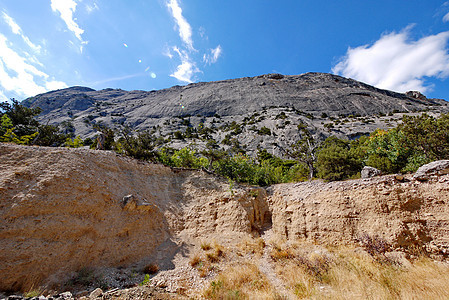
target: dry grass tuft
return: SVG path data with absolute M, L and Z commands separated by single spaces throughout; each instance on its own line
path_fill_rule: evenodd
M 275 261 L 284 260 L 294 258 L 294 254 L 292 252 L 291 248 L 283 248 L 274 246 L 270 254 L 270 257 Z
M 204 291 L 203 296 L 207 299 L 274 299 L 275 297 L 273 288 L 267 279 L 254 264 L 246 263 L 238 265 L 231 266 L 217 276 L 215 280 L 211 282 L 210 286 Z
M 197 269 L 200 277 L 207 277 L 212 271 L 216 271 L 217 267 L 215 264 L 220 262 L 225 255 L 225 250 L 219 243 L 214 243 L 213 247 L 209 244 L 201 243 L 201 250 L 202 248 L 205 252 L 198 253 L 198 252 L 193 255 L 190 259 L 189 264 L 193 267 Z M 205 251 L 204 249 L 209 249 Z
M 200 246 L 202 250 L 207 251 L 211 249 L 212 248 L 210 244 L 211 243 L 206 242 L 202 242 Z
M 239 245 L 239 248 L 246 254 L 253 254 L 262 255 L 263 251 L 266 246 L 264 239 L 260 238 L 255 239 L 247 238 L 242 241 Z
M 377 259 L 386 253 L 381 243 L 374 241 L 370 248 L 375 250 L 372 255 L 359 249 L 343 248 L 335 249 L 330 253 L 326 251 L 314 250 L 302 253 L 300 247 L 294 251 L 290 249 L 290 255 L 281 254 L 284 259 L 275 260 L 276 270 L 285 283 L 298 298 L 352 299 L 449 299 L 449 293 L 449 267 L 447 263 L 436 262 L 426 258 L 421 258 L 414 262 L 403 266 L 384 259 Z M 282 248 L 274 251 L 282 253 Z
M 191 258 L 189 262 L 190 265 L 195 268 L 196 267 L 200 264 L 202 260 L 201 259 L 200 255 L 197 253 L 195 253 Z
M 151 274 L 149 275 L 157 273 L 159 270 L 159 269 L 158 265 L 154 264 L 155 263 L 150 263 L 150 264 L 144 267 L 143 269 L 143 273 L 146 274 Z
M 222 246 L 216 243 L 215 243 L 212 250 L 212 248 L 209 249 L 213 251 L 211 251 L 206 253 L 206 258 L 209 262 L 214 263 L 216 263 L 220 261 L 220 260 L 224 255 L 224 250 Z

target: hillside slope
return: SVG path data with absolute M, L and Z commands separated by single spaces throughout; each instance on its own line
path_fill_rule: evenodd
M 273 74 L 214 82 L 196 83 L 155 91 L 126 91 L 118 89 L 108 89 L 97 91 L 83 87 L 76 87 L 45 93 L 25 100 L 21 103 L 30 107 L 39 107 L 44 110 L 38 119 L 44 123 L 57 124 L 67 121 L 74 126 L 76 136 L 89 137 L 95 135 L 94 124 L 102 123 L 112 128 L 120 129 L 126 126 L 139 130 L 150 130 L 157 135 L 172 140 L 176 131 L 185 132 L 189 127 L 194 131 L 210 127 L 212 137 L 220 143 L 224 140 L 232 123 L 239 129 L 232 134 L 241 142 L 243 148 L 254 150 L 260 147 L 277 151 L 289 141 L 297 138 L 297 124 L 304 123 L 314 135 L 323 138 L 330 135 L 342 137 L 356 137 L 372 131 L 377 128 L 386 128 L 394 126 L 402 113 L 429 111 L 437 114 L 449 111 L 446 101 L 438 99 L 429 99 L 411 94 L 402 94 L 380 89 L 351 79 L 324 73 L 307 73 L 302 75 L 288 76 Z M 193 142 L 201 144 L 201 140 L 188 139 L 175 142 L 183 146 Z M 264 127 L 270 129 L 270 134 L 260 134 L 259 130 Z
M 28 147 L 1 143 L 0 148 L 0 273 L 0 290 L 26 290 L 44 283 L 61 285 L 85 267 L 109 269 L 108 286 L 122 286 L 130 280 L 132 284 L 143 279 L 143 274 L 136 277 L 135 272 L 149 263 L 156 263 L 162 271 L 177 269 L 175 255 L 186 256 L 199 242 L 214 240 L 221 243 L 240 243 L 245 236 L 262 234 L 271 228 L 274 234 L 289 240 L 301 239 L 322 243 L 353 243 L 363 235 L 382 238 L 395 249 L 414 249 L 442 256 L 447 255 L 449 247 L 449 175 L 443 175 L 426 182 L 411 180 L 397 181 L 394 176 L 330 183 L 317 181 L 292 184 L 281 184 L 265 189 L 248 186 L 229 185 L 228 181 L 197 171 L 171 169 L 157 164 L 144 163 L 117 155 L 113 152 L 62 148 Z M 199 272 L 189 267 L 190 272 Z

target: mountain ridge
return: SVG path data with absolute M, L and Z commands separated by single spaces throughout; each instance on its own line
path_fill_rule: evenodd
M 390 128 L 395 126 L 403 113 L 410 114 L 426 111 L 436 115 L 449 111 L 448 103 L 441 99 L 428 99 L 418 92 L 405 94 L 379 89 L 358 81 L 327 73 L 306 73 L 299 75 L 266 74 L 254 77 L 248 77 L 210 82 L 193 83 L 185 86 L 174 86 L 166 89 L 147 91 L 136 90 L 106 89 L 97 91 L 84 87 L 76 87 L 50 92 L 26 99 L 21 104 L 30 107 L 40 107 L 43 111 L 37 120 L 52 124 L 70 122 L 75 134 L 84 138 L 95 136 L 94 125 L 100 123 L 119 131 L 125 126 L 141 131 L 148 130 L 167 139 L 173 140 L 175 132 L 185 133 L 188 129 L 197 130 L 202 126 L 212 129 L 212 137 L 219 142 L 224 140 L 230 125 L 240 128 L 234 132 L 235 138 L 253 152 L 259 147 L 270 148 L 279 153 L 274 144 L 281 145 L 297 137 L 297 125 L 304 124 L 312 134 L 321 139 L 331 135 L 340 137 L 353 138 L 370 132 L 377 128 Z M 264 127 L 270 129 L 270 134 L 261 137 L 255 134 Z M 179 148 L 193 142 L 182 140 L 170 144 Z

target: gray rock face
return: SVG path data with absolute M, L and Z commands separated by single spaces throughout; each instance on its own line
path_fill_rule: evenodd
M 438 160 L 440 161 L 435 161 L 428 164 L 422 166 L 418 169 L 413 177 L 413 178 L 417 180 L 424 181 L 428 180 L 432 175 L 440 175 L 449 174 L 449 160 Z
M 425 95 L 424 95 L 418 91 L 409 91 L 404 94 L 409 97 L 414 98 L 422 100 L 426 100 L 427 99 Z
M 366 166 L 362 169 L 361 174 L 361 178 L 367 179 L 365 178 L 371 178 L 376 176 L 380 176 L 382 172 L 374 167 Z
M 422 111 L 434 114 L 449 111 L 446 101 L 438 99 L 420 99 L 402 94 L 380 89 L 351 79 L 324 73 L 307 73 L 300 75 L 290 76 L 278 74 L 270 74 L 222 81 L 195 83 L 184 86 L 177 86 L 157 91 L 126 91 L 118 89 L 108 89 L 97 91 L 82 87 L 75 87 L 46 93 L 27 99 L 22 102 L 27 107 L 42 107 L 43 112 L 38 118 L 42 123 L 59 124 L 65 121 L 71 122 L 75 129 L 75 134 L 83 138 L 92 137 L 97 133 L 92 126 L 101 122 L 111 128 L 119 129 L 126 126 L 142 131 L 149 130 L 164 138 L 173 140 L 175 131 L 185 132 L 189 127 L 196 130 L 203 126 L 211 129 L 209 135 L 220 143 L 229 134 L 236 139 L 250 151 L 262 147 L 276 154 L 281 154 L 281 148 L 298 137 L 297 124 L 305 124 L 314 136 L 321 139 L 330 136 L 355 138 L 379 128 L 385 129 L 395 126 L 401 115 Z M 178 140 L 169 145 L 178 148 L 192 142 L 201 145 L 201 141 Z M 261 134 L 260 130 L 264 127 L 271 129 L 270 134 Z M 232 122 L 236 123 L 232 131 L 227 130 Z

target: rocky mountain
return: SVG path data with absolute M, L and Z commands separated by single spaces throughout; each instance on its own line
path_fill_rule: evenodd
M 118 129 L 128 126 L 137 130 L 151 130 L 154 134 L 164 137 L 171 146 L 180 147 L 192 142 L 200 145 L 208 138 L 213 138 L 226 148 L 232 138 L 238 140 L 241 147 L 252 150 L 262 147 L 278 153 L 279 147 L 295 139 L 298 133 L 297 125 L 303 122 L 315 136 L 323 138 L 332 135 L 353 138 L 370 132 L 377 128 L 386 128 L 394 126 L 402 114 L 410 114 L 426 111 L 436 114 L 449 111 L 447 102 L 440 99 L 428 99 L 417 91 L 404 94 L 379 89 L 351 79 L 324 73 L 308 73 L 295 76 L 286 76 L 279 74 L 271 74 L 214 82 L 196 83 L 155 91 L 126 91 L 119 89 L 106 89 L 98 91 L 84 87 L 73 87 L 41 94 L 23 101 L 24 105 L 31 107 L 40 107 L 43 111 L 39 118 L 43 123 L 58 124 L 63 122 L 74 129 L 74 134 L 83 137 L 91 137 L 95 135 L 94 124 L 102 123 L 112 128 Z M 178 131 L 183 134 L 174 134 Z

